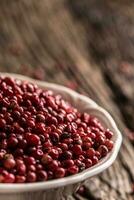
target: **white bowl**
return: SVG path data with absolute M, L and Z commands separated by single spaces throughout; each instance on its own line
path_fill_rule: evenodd
M 113 119 L 109 113 L 104 109 L 96 104 L 94 101 L 89 98 L 78 93 L 70 89 L 60 85 L 44 82 L 35 80 L 22 75 L 5 73 L 0 73 L 0 75 L 4 76 L 8 76 L 22 80 L 27 80 L 31 82 L 35 83 L 39 86 L 46 89 L 50 89 L 54 91 L 55 93 L 62 94 L 63 97 L 70 102 L 81 111 L 85 111 L 98 117 L 104 126 L 107 127 L 112 130 L 114 134 L 113 138 L 114 144 L 114 146 L 111 152 L 96 165 L 79 173 L 78 174 L 63 178 L 44 182 L 31 183 L 23 184 L 0 184 L 0 199 L 4 200 L 4 197 L 6 200 L 9 199 L 18 199 L 16 200 L 23 199 L 29 199 L 32 195 L 32 199 L 38 199 L 38 195 L 41 194 L 46 196 L 46 193 L 48 196 L 51 192 L 50 189 L 59 188 L 59 190 L 57 189 L 53 191 L 58 191 L 58 196 L 62 186 L 62 188 L 66 186 L 78 183 L 83 181 L 86 179 L 98 174 L 103 171 L 111 165 L 115 160 L 119 151 L 122 141 L 122 136 Z M 34 191 L 38 191 L 38 193 L 36 192 L 33 196 L 32 192 Z M 6 193 L 17 193 L 9 195 Z M 55 199 L 56 199 L 56 195 L 54 194 L 55 195 Z M 48 198 L 51 199 L 51 197 Z

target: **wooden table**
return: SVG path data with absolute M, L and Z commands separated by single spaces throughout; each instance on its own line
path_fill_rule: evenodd
M 115 1 L 79 0 L 75 1 L 65 0 L 1 0 L 0 7 L 0 70 L 6 72 L 13 72 L 26 75 L 43 80 L 62 84 L 72 88 L 90 97 L 110 112 L 115 119 L 123 134 L 124 139 L 121 151 L 115 163 L 109 169 L 97 176 L 84 182 L 83 185 L 84 192 L 75 192 L 70 196 L 63 196 L 63 199 L 70 199 L 113 200 L 130 200 L 134 199 L 134 141 L 134 115 L 134 35 L 134 2 L 129 0 Z

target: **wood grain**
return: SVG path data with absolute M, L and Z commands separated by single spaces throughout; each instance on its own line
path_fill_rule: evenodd
M 62 199 L 69 199 L 114 200 L 118 199 L 123 200 L 130 200 L 134 199 L 133 187 L 134 181 L 134 159 L 133 155 L 134 151 L 133 142 L 129 140 L 126 134 L 126 127 L 134 131 L 134 69 L 133 65 L 134 61 L 134 32 L 133 28 L 134 22 L 134 12 L 133 14 L 134 4 L 132 1 L 107 1 L 103 0 L 99 2 L 95 0 L 82 0 L 73 1 L 67 0 L 28 0 L 14 0 L 10 1 L 6 0 L 1 0 L 0 13 L 0 71 L 13 72 L 28 75 L 32 77 L 69 86 L 80 92 L 92 98 L 98 103 L 108 110 L 114 117 L 123 133 L 124 139 L 121 151 L 115 163 L 107 170 L 98 176 L 88 180 L 83 183 L 86 192 L 82 195 L 71 191 L 71 194 Z

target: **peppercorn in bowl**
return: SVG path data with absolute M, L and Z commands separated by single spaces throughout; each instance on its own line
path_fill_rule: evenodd
M 31 195 L 33 199 L 38 198 L 38 195 L 51 196 L 53 189 L 55 197 L 59 198 L 59 195 L 64 188 L 65 191 L 69 187 L 74 187 L 80 182 L 101 172 L 110 166 L 115 160 L 121 145 L 122 137 L 120 132 L 111 116 L 104 109 L 97 105 L 94 101 L 63 86 L 34 80 L 24 76 L 12 74 L 1 73 L 0 80 L 0 191 L 2 199 L 6 199 L 10 198 L 17 199 Z M 6 195 L 8 193 L 17 193 L 10 196 Z M 35 193 L 34 191 L 39 191 Z

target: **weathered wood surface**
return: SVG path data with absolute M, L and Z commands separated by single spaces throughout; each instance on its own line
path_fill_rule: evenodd
M 13 72 L 27 75 L 51 82 L 58 83 L 72 87 L 76 90 L 92 98 L 109 111 L 116 120 L 123 134 L 124 139 L 121 151 L 115 163 L 110 168 L 100 175 L 88 180 L 84 182 L 85 192 L 81 194 L 75 192 L 70 196 L 63 196 L 63 199 L 70 199 L 113 200 L 130 200 L 134 199 L 134 172 L 133 168 L 134 164 L 134 136 L 127 129 L 134 130 L 134 37 L 134 1 L 115 1 L 79 0 L 75 1 L 67 0 L 10 0 L 1 0 L 0 11 L 0 71 Z

